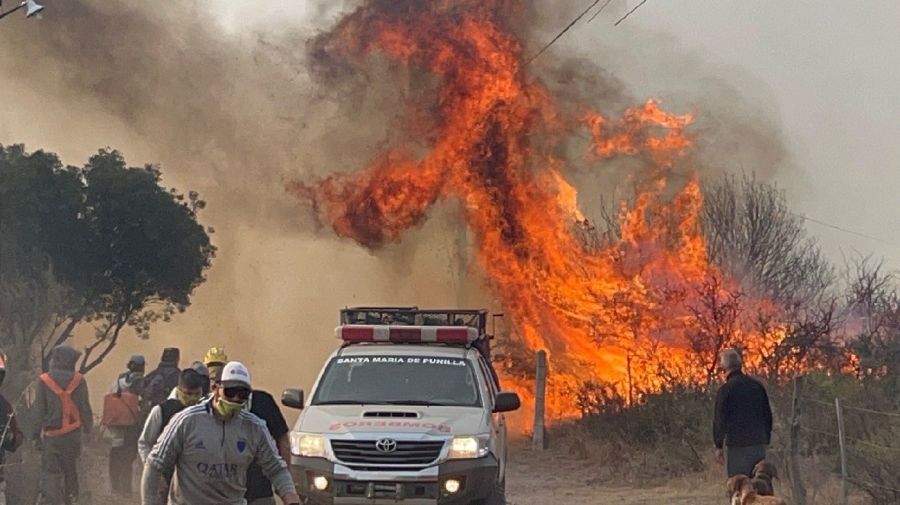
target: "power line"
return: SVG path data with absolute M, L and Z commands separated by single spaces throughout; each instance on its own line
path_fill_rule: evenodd
M 897 247 L 897 245 L 888 241 L 863 233 L 854 231 L 837 225 L 832 224 L 795 212 L 790 213 L 801 219 L 823 226 L 846 233 L 878 242 L 895 247 Z
M 566 33 L 580 20 L 598 4 L 602 0 L 594 0 L 586 9 L 573 20 L 549 42 L 539 51 L 525 62 L 524 66 L 530 65 L 533 61 L 539 57 Z
M 897 244 L 883 239 L 847 228 L 814 218 L 804 214 L 788 210 L 790 214 L 800 219 L 852 235 L 881 243 L 896 248 L 900 248 Z M 668 177 L 672 177 L 679 178 L 683 180 L 690 180 L 693 176 L 672 171 L 668 173 Z
M 643 0 L 627 13 L 614 24 L 614 26 L 617 26 L 625 20 L 632 14 L 645 4 L 648 0 Z
M 603 12 L 606 7 L 610 4 L 612 0 L 608 0 L 591 16 L 593 17 L 589 18 L 587 22 L 589 23 L 591 22 Z

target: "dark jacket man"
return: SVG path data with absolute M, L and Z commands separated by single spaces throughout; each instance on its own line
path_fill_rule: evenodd
M 74 370 L 80 353 L 69 346 L 59 346 L 53 350 L 49 372 L 42 375 L 38 383 L 34 408 L 36 422 L 32 434 L 37 447 L 43 447 L 41 483 L 41 492 L 47 505 L 59 505 L 76 502 L 79 493 L 77 467 L 82 445 L 81 434 L 91 432 L 93 419 L 86 380 Z
M 728 373 L 726 382 L 718 391 L 716 400 L 713 430 L 715 447 L 721 451 L 724 446 L 729 477 L 739 474 L 750 475 L 755 464 L 765 458 L 765 452 L 770 440 L 773 422 L 769 400 L 764 386 L 758 381 L 744 374 L 741 370 L 740 354 L 733 350 L 729 350 L 722 354 L 722 366 Z
M 163 350 L 160 362 L 157 368 L 146 376 L 144 380 L 144 399 L 148 404 L 148 409 L 165 402 L 172 391 L 177 385 L 181 371 L 179 367 L 180 355 L 180 350 L 177 348 L 167 348 Z
M 245 409 L 260 418 L 266 425 L 268 432 L 276 443 L 279 454 L 286 462 L 290 462 L 290 444 L 288 436 L 290 430 L 285 419 L 273 397 L 268 392 L 260 390 L 253 390 Z M 275 500 L 272 484 L 265 476 L 260 465 L 251 465 L 248 470 L 247 477 L 247 491 L 245 495 L 248 505 L 275 505 Z

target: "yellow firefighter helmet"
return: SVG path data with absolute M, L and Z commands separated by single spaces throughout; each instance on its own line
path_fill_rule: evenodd
M 206 353 L 204 357 L 203 363 L 208 366 L 211 365 L 223 365 L 228 362 L 228 358 L 223 347 L 211 347 Z

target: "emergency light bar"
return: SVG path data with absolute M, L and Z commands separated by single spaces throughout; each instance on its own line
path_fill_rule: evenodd
M 336 327 L 336 337 L 347 343 L 383 342 L 400 343 L 432 343 L 455 344 L 471 344 L 481 338 L 477 329 L 470 327 L 438 326 L 369 325 L 344 325 Z

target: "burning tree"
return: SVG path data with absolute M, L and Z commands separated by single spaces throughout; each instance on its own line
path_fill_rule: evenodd
M 464 220 L 473 232 L 477 263 L 504 309 L 516 343 L 527 350 L 548 349 L 553 357 L 552 389 L 559 392 L 576 388 L 586 380 L 612 384 L 632 397 L 676 381 L 706 384 L 712 380 L 716 351 L 735 342 L 780 340 L 784 327 L 771 325 L 769 334 L 759 335 L 749 310 L 773 302 L 767 290 L 748 291 L 715 262 L 729 240 L 713 241 L 712 255 L 704 233 L 703 193 L 697 176 L 680 185 L 669 181 L 668 175 L 692 146 L 692 114 L 669 114 L 652 98 L 612 118 L 583 104 L 563 102 L 529 74 L 523 62 L 523 45 L 514 30 L 523 2 L 462 0 L 454 2 L 367 2 L 311 43 L 312 57 L 324 80 L 366 70 L 367 65 L 384 61 L 428 76 L 427 85 L 411 90 L 410 107 L 400 115 L 401 130 L 419 133 L 412 139 L 394 139 L 363 169 L 318 180 L 290 183 L 288 189 L 308 203 L 339 234 L 372 249 L 401 238 L 404 231 L 421 223 L 436 202 L 451 199 L 462 203 Z M 644 168 L 634 200 L 617 208 L 614 240 L 587 240 L 591 226 L 579 209 L 577 192 L 565 176 L 566 162 L 559 154 L 561 145 L 574 136 L 591 139 L 586 158 L 597 165 L 625 156 Z M 577 415 L 577 408 L 562 394 L 549 396 L 554 415 Z M 512 376 L 507 380 L 529 396 L 523 377 Z M 766 264 L 765 279 L 777 278 L 773 264 Z
M 102 150 L 81 167 L 63 166 L 55 155 L 40 151 L 28 155 L 22 146 L 0 147 L 0 269 L 0 333 L 4 350 L 11 354 L 13 364 L 21 370 L 30 368 L 33 352 L 39 352 L 45 368 L 51 348 L 67 341 L 80 323 L 91 323 L 95 329 L 94 339 L 85 347 L 79 369 L 85 373 L 98 365 L 118 343 L 120 332 L 130 325 L 142 339 L 148 336 L 151 323 L 161 320 L 168 321 L 174 313 L 187 309 L 192 291 L 205 280 L 204 274 L 215 252 L 206 229 L 197 222 L 197 213 L 205 204 L 194 191 L 185 196 L 160 186 L 160 172 L 155 166 L 128 167 L 118 151 Z

